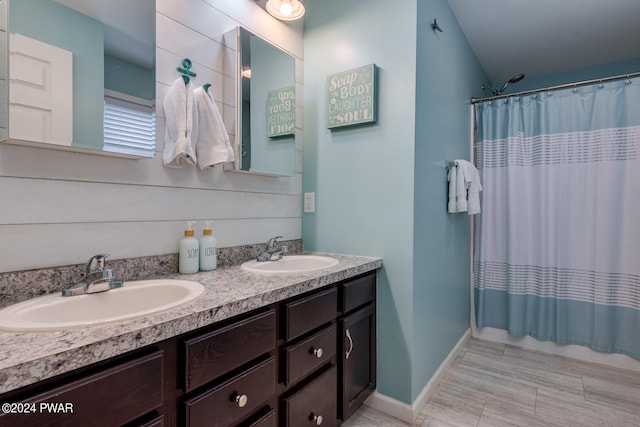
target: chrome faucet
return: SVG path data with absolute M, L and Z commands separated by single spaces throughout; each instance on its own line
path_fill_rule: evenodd
M 62 291 L 62 296 L 73 296 L 107 291 L 111 289 L 121 287 L 123 284 L 122 280 L 116 280 L 114 270 L 104 268 L 105 258 L 109 255 L 105 254 L 99 254 L 91 257 L 87 264 L 83 280 L 71 287 Z
M 269 239 L 266 244 L 266 250 L 258 256 L 256 260 L 259 262 L 274 261 L 280 260 L 282 257 L 288 250 L 287 246 L 279 244 L 279 239 L 282 239 L 282 236 L 276 236 Z

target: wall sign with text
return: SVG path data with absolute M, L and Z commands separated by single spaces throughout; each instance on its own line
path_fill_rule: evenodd
M 374 63 L 362 67 L 327 76 L 327 128 L 335 128 L 354 125 L 377 123 L 377 82 L 378 68 Z
M 295 124 L 295 109 L 296 103 L 295 96 L 296 86 L 291 86 L 268 92 L 267 109 L 267 133 L 268 137 L 273 137 L 294 134 Z

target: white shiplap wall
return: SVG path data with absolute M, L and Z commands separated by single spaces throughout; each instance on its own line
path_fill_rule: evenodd
M 156 65 L 158 115 L 156 159 L 133 160 L 4 144 L 0 144 L 0 272 L 82 263 L 92 254 L 109 253 L 113 259 L 175 253 L 186 220 L 195 220 L 198 235 L 207 219 L 212 219 L 219 248 L 261 242 L 278 233 L 288 239 L 301 238 L 302 142 L 302 100 L 298 99 L 296 174 L 292 177 L 268 177 L 222 171 L 219 167 L 203 171 L 193 167 L 178 169 L 165 168 L 162 164 L 164 125 L 163 96 L 170 84 L 179 77 L 176 69 L 183 57 L 189 57 L 198 75 L 194 82 L 197 86 L 210 82 L 230 133 L 234 133 L 235 122 L 232 71 L 223 59 L 234 56 L 222 43 L 222 35 L 239 24 L 295 55 L 298 94 L 302 93 L 302 71 L 303 45 L 301 24 L 287 25 L 272 18 L 253 0 L 157 0 L 156 27 L 157 36 Z

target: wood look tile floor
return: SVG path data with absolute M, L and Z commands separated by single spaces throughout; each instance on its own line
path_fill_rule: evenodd
M 491 342 L 470 339 L 463 348 L 444 376 L 413 426 L 366 406 L 361 407 L 343 426 L 348 427 L 387 426 L 487 427 L 517 426 L 526 427 L 587 427 L 591 426 L 640 427 L 640 373 L 622 370 Z

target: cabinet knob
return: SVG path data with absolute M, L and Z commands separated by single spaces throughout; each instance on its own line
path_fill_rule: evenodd
M 235 401 L 235 402 L 240 408 L 244 407 L 247 403 L 248 402 L 248 398 L 246 395 L 242 394 L 236 394 Z
M 323 418 L 321 415 L 316 415 L 313 413 L 311 413 L 309 417 L 310 420 L 314 422 L 318 426 L 322 424 Z
M 312 348 L 312 353 L 315 357 L 320 358 L 322 357 L 323 353 L 323 352 L 322 348 L 314 348 L 313 350 Z

